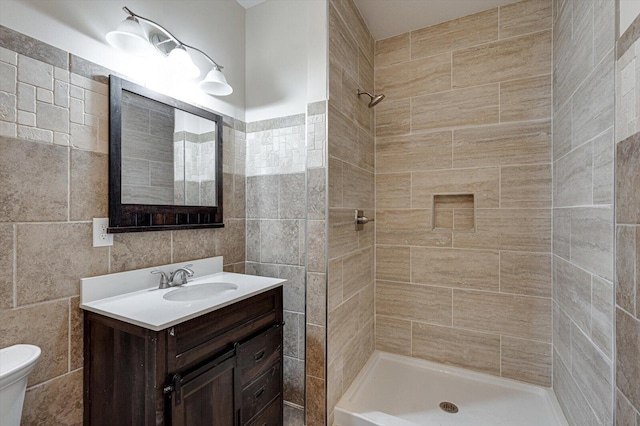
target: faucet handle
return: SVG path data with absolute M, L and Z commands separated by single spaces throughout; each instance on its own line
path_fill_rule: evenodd
M 159 289 L 165 289 L 170 287 L 169 284 L 169 279 L 166 273 L 158 269 L 154 270 L 153 270 L 149 273 L 154 274 L 159 274 L 161 275 L 160 280 Z

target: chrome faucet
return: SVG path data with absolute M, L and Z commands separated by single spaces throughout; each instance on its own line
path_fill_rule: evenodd
M 169 281 L 169 286 L 179 285 L 183 285 L 187 283 L 187 279 L 194 276 L 194 271 L 189 268 L 193 266 L 192 264 L 188 264 L 174 271 L 170 274 Z M 182 277 L 180 283 L 176 283 L 174 280 L 180 276 Z
M 193 266 L 192 264 L 188 264 L 184 266 L 172 272 L 171 272 L 169 276 L 164 272 L 160 270 L 154 270 L 150 272 L 153 274 L 159 274 L 161 275 L 158 289 L 165 289 L 170 287 L 183 285 L 187 283 L 187 279 L 194 276 L 194 271 L 189 268 Z M 179 283 L 175 282 L 178 277 L 182 277 L 181 278 Z

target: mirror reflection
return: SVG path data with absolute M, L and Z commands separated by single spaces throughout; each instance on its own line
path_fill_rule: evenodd
M 216 122 L 175 108 L 128 91 L 123 90 L 121 106 L 122 114 L 122 160 L 121 203 L 126 204 L 209 206 L 216 206 Z

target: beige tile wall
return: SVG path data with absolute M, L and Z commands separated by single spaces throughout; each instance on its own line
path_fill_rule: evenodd
M 552 4 L 550 0 L 528 0 L 375 42 L 375 90 L 388 96 L 376 109 L 376 336 L 376 348 L 548 386 L 551 385 L 552 343 L 552 271 L 551 264 L 552 190 L 551 83 L 552 61 Z M 475 232 L 431 232 L 432 194 L 473 193 L 476 205 Z M 453 229 L 463 227 L 472 218 L 453 214 Z
M 373 225 L 365 225 L 364 231 L 356 232 L 354 225 L 354 209 L 363 209 L 368 217 L 374 217 L 374 141 L 373 110 L 367 107 L 368 97 L 357 98 L 357 89 L 373 92 L 374 41 L 352 0 L 330 0 L 329 5 L 330 96 L 328 113 L 329 209 L 328 263 L 327 368 L 326 384 L 327 406 L 326 424 L 333 424 L 333 408 L 374 349 L 374 285 L 373 280 L 374 238 Z M 426 62 L 419 67 L 422 71 L 436 69 L 443 64 Z M 398 77 L 412 78 L 407 72 Z
M 614 226 L 613 222 L 614 88 L 615 0 L 590 1 L 568 0 L 555 0 L 553 9 L 554 47 L 554 78 L 553 82 L 554 124 L 553 158 L 554 164 L 553 203 L 553 268 L 554 286 L 553 301 L 554 367 L 553 383 L 560 404 L 570 425 L 599 424 L 613 424 L 614 307 L 613 280 Z
M 635 40 L 616 62 L 616 220 L 616 278 L 615 283 L 616 305 L 615 311 L 616 321 L 616 417 L 619 424 L 635 426 L 640 424 L 640 185 L 640 135 L 637 122 L 638 110 L 637 100 L 640 95 L 640 85 L 637 80 L 639 62 L 637 56 L 640 46 L 640 40 Z
M 82 314 L 79 308 L 79 279 L 84 277 L 220 255 L 224 256 L 225 270 L 243 272 L 245 256 L 244 143 L 244 124 L 231 118 L 225 118 L 224 135 L 225 228 L 127 234 L 115 234 L 113 247 L 93 248 L 91 218 L 107 216 L 108 184 L 108 158 L 107 151 L 108 107 L 106 78 L 108 71 L 46 44 L 19 34 L 3 27 L 0 42 L 0 174 L 0 262 L 3 272 L 0 282 L 0 347 L 21 343 L 36 344 L 43 349 L 42 355 L 30 378 L 24 406 L 23 424 L 82 424 L 82 349 L 83 345 Z

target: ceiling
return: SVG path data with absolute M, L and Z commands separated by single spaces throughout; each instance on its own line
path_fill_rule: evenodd
M 243 6 L 246 9 L 250 8 L 259 4 L 267 0 L 237 0 L 239 4 Z
M 451 20 L 510 3 L 514 3 L 520 0 L 354 0 L 374 38 L 378 40 Z
M 378 40 L 451 20 L 507 4 L 516 2 L 521 0 L 354 0 L 374 38 Z M 236 0 L 246 9 L 257 5 L 267 0 Z

